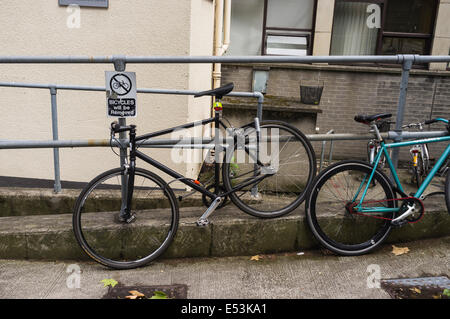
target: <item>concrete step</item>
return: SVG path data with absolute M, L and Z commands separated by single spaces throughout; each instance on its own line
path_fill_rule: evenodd
M 7 187 L 6 187 L 0 187 L 0 217 L 58 214 L 72 214 L 75 202 L 81 192 L 81 188 L 64 188 L 61 193 L 55 194 L 52 189 L 46 188 Z M 203 205 L 200 193 L 196 192 L 178 202 L 180 207 L 199 207 Z M 405 169 L 398 169 L 399 177 L 403 186 L 406 188 L 406 193 L 414 192 L 417 188 L 411 182 L 411 174 Z M 426 193 L 438 191 L 443 191 L 444 178 L 440 177 L 435 177 Z M 186 195 L 186 191 L 174 190 L 177 197 Z M 158 198 L 153 198 L 154 207 L 158 207 Z
M 175 240 L 162 258 L 185 257 L 231 256 L 301 251 L 318 247 L 317 243 L 310 232 L 305 218 L 303 205 L 287 216 L 275 219 L 260 219 L 245 214 L 231 204 L 213 213 L 211 217 L 211 224 L 205 227 L 199 227 L 194 224 L 204 211 L 204 207 L 189 207 L 180 209 L 180 224 Z M 51 215 L 0 217 L 0 259 L 36 259 L 59 260 L 80 260 L 88 258 L 79 247 L 74 237 L 72 229 L 72 219 L 70 214 L 55 214 Z M 387 242 L 401 242 L 427 238 L 446 236 L 450 235 L 450 215 L 447 211 L 441 195 L 425 200 L 426 212 L 422 220 L 415 224 L 409 224 L 399 229 L 394 229 Z
M 0 188 L 0 217 L 19 216 L 44 215 L 53 214 L 72 214 L 75 203 L 82 189 L 64 189 L 58 194 L 54 193 L 52 189 L 38 188 L 28 188 L 10 187 L 8 188 Z M 179 203 L 179 207 L 197 207 L 203 205 L 200 193 L 197 192 L 184 198 Z M 177 197 L 188 194 L 184 191 L 174 191 Z M 154 206 L 158 207 L 158 198 L 154 198 Z M 152 203 L 147 200 L 147 204 Z

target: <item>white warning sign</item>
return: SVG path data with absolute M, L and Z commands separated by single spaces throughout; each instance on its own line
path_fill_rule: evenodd
M 108 117 L 135 117 L 137 113 L 136 103 L 137 97 L 136 80 L 136 76 L 135 72 L 127 72 L 105 71 L 106 85 L 107 107 Z

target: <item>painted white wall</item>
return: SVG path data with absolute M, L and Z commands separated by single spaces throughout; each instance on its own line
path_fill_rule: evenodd
M 166 55 L 210 55 L 212 51 L 213 21 L 213 0 L 156 0 L 110 1 L 109 9 L 89 8 L 81 7 L 80 28 L 67 28 L 67 20 L 71 13 L 67 12 L 67 7 L 60 7 L 57 0 L 39 1 L 7 1 L 0 3 L 0 40 L 1 46 L 0 55 L 112 55 L 121 54 L 133 56 Z M 52 140 L 50 106 L 50 93 L 46 90 L 7 88 L 0 88 L 2 117 L 2 127 L 0 139 L 21 139 Z M 109 123 L 115 119 L 106 117 L 106 94 L 99 92 L 58 91 L 59 139 L 109 138 Z M 138 94 L 138 117 L 127 121 L 138 125 L 138 134 L 165 128 L 200 119 L 209 114 L 210 100 L 206 99 L 195 100 L 191 97 L 167 95 L 148 95 Z M 49 65 L 0 65 L 0 82 L 50 83 L 101 86 L 105 85 L 104 70 L 114 70 L 113 65 Z M 137 87 L 176 89 L 209 89 L 211 85 L 211 69 L 210 65 L 164 64 L 158 65 L 128 64 L 127 71 L 137 72 Z M 87 181 L 106 169 L 117 167 L 120 160 L 107 148 L 76 148 L 72 149 L 60 149 L 61 167 L 62 180 Z M 25 150 L 0 150 L 0 176 L 13 176 L 53 179 L 53 153 L 51 149 L 29 149 Z M 182 172 L 191 171 L 199 166 L 192 166 L 170 164 L 170 150 L 145 150 L 157 159 Z

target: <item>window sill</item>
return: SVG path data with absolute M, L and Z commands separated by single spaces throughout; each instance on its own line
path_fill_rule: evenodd
M 304 64 L 282 63 L 284 64 L 276 63 L 251 63 L 247 64 L 241 63 L 228 63 L 223 65 L 223 67 L 230 66 L 248 67 L 256 69 L 293 69 L 314 70 L 343 72 L 341 71 L 349 72 L 372 73 L 397 74 L 401 74 L 402 71 L 400 65 L 381 66 L 379 65 L 347 65 L 325 64 Z M 421 75 L 450 76 L 450 70 L 430 70 L 413 68 L 410 72 L 410 74 Z
M 263 111 L 291 112 L 292 113 L 322 113 L 321 105 L 313 105 L 305 104 L 301 103 L 298 99 L 268 95 L 264 95 Z M 256 110 L 256 103 L 251 103 L 246 99 L 231 97 L 227 97 L 222 100 L 222 102 L 224 109 L 245 109 Z

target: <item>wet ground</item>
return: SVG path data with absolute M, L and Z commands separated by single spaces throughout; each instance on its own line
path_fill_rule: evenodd
M 341 257 L 322 250 L 312 250 L 281 254 L 232 257 L 168 259 L 158 261 L 142 268 L 124 271 L 111 270 L 92 262 L 72 262 L 0 260 L 0 298 L 31 298 L 100 299 L 109 293 L 109 297 L 122 297 L 131 290 L 138 290 L 145 287 L 154 289 L 145 291 L 149 296 L 158 289 L 163 291 L 170 285 L 180 285 L 186 287 L 187 298 L 216 299 L 290 299 L 309 298 L 332 299 L 336 298 L 345 299 L 366 298 L 370 299 L 391 298 L 414 298 L 418 297 L 435 298 L 437 290 L 430 294 L 424 289 L 417 286 L 417 290 L 391 291 L 384 285 L 383 280 L 402 278 L 433 277 L 450 277 L 450 237 L 444 237 L 400 244 L 396 244 L 397 248 L 405 248 L 402 254 L 394 254 L 392 245 L 385 245 L 371 254 L 355 257 Z M 122 292 L 118 291 L 113 295 L 110 287 L 104 287 L 103 279 L 112 279 L 118 282 L 117 288 L 126 287 Z M 444 298 L 444 290 L 441 286 L 441 297 Z M 166 294 L 170 295 L 170 290 L 165 290 Z M 179 298 L 185 297 L 178 293 Z

